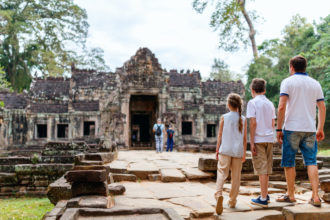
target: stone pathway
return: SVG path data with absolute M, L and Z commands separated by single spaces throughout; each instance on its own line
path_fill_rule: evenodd
M 199 157 L 212 157 L 212 154 L 202 153 L 172 152 L 157 154 L 153 151 L 120 151 L 117 160 L 107 165 L 113 173 L 115 181 L 121 181 L 120 184 L 124 185 L 126 189 L 124 195 L 114 196 L 115 207 L 123 208 L 128 207 L 140 208 L 153 207 L 172 208 L 181 216 L 185 219 L 266 219 L 305 219 L 300 216 L 310 216 L 306 219 L 330 219 L 330 204 L 323 203 L 321 209 L 313 207 L 307 203 L 311 196 L 308 184 L 297 186 L 297 202 L 294 206 L 288 203 L 278 203 L 274 201 L 279 195 L 285 192 L 286 186 L 285 182 L 279 181 L 271 181 L 269 190 L 271 201 L 267 210 L 249 203 L 251 199 L 259 194 L 260 190 L 258 181 L 242 181 L 238 202 L 236 208 L 232 209 L 227 206 L 228 197 L 228 193 L 230 189 L 230 184 L 225 184 L 224 189 L 224 213 L 220 216 L 216 216 L 214 212 L 215 208 L 215 201 L 214 197 L 215 187 L 215 172 L 201 171 L 198 167 Z M 320 175 L 325 176 L 329 175 L 329 169 L 321 169 Z M 129 176 L 131 183 L 126 180 Z

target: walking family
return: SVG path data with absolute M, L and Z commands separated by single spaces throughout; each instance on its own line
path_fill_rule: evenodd
M 229 208 L 235 208 L 239 191 L 242 165 L 245 161 L 247 144 L 247 119 L 249 119 L 250 147 L 252 154 L 252 160 L 255 174 L 259 176 L 260 188 L 260 197 L 251 199 L 251 203 L 258 206 L 265 207 L 271 202 L 268 192 L 269 175 L 272 174 L 272 160 L 276 114 L 274 105 L 266 96 L 266 80 L 259 78 L 254 78 L 250 86 L 251 92 L 253 98 L 247 103 L 246 119 L 242 114 L 243 102 L 241 98 L 238 94 L 230 93 L 227 99 L 227 106 L 229 112 L 221 116 L 217 140 L 216 157 L 218 161 L 216 189 L 215 195 L 216 203 L 216 213 L 220 215 L 223 211 L 223 185 L 231 170 L 231 187 L 228 204 Z M 309 202 L 312 206 L 321 207 L 321 201 L 318 194 L 318 187 L 319 183 L 317 161 L 316 163 L 317 149 L 317 142 L 324 139 L 324 126 L 326 109 L 322 89 L 319 82 L 310 77 L 306 72 L 307 62 L 305 58 L 301 56 L 296 56 L 291 58 L 289 63 L 290 69 L 290 76 L 282 81 L 280 89 L 280 97 L 277 118 L 277 127 L 276 132 L 277 140 L 282 146 L 282 158 L 281 165 L 284 169 L 287 185 L 287 193 L 277 198 L 275 202 L 283 202 L 292 203 L 296 202 L 294 193 L 295 177 L 295 159 L 298 148 L 301 151 L 304 163 L 307 167 L 308 175 L 312 188 L 312 196 Z M 318 124 L 316 130 L 316 106 L 318 109 Z
M 166 135 L 167 137 L 167 146 L 166 150 L 168 153 L 168 151 L 172 152 L 173 150 L 174 140 L 174 136 L 175 132 L 171 124 L 169 126 L 165 133 L 165 126 L 162 122 L 161 118 L 158 118 L 156 124 L 154 124 L 153 129 L 153 131 L 155 135 L 156 149 L 156 153 L 162 153 L 163 149 L 163 134 L 167 134 Z

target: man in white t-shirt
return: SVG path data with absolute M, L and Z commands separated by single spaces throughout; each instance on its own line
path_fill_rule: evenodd
M 324 126 L 326 110 L 322 89 L 319 82 L 308 76 L 306 72 L 307 62 L 305 58 L 301 56 L 296 56 L 290 59 L 290 76 L 282 81 L 280 92 L 280 99 L 278 109 L 277 138 L 280 143 L 283 143 L 282 148 L 282 159 L 281 166 L 284 167 L 287 185 L 287 195 L 278 198 L 276 201 L 281 202 L 295 202 L 294 190 L 295 178 L 295 158 L 298 147 L 303 155 L 305 165 L 307 166 L 308 174 L 312 187 L 312 197 L 309 203 L 317 207 L 321 207 L 321 202 L 318 193 L 318 187 L 319 183 L 317 161 L 316 162 L 317 150 L 317 141 L 324 140 Z M 318 108 L 318 126 L 316 131 L 316 105 Z
M 260 78 L 256 78 L 252 80 L 250 87 L 253 99 L 248 102 L 247 109 L 247 117 L 250 121 L 250 145 L 252 154 L 252 158 L 254 170 L 254 173 L 259 176 L 261 195 L 257 198 L 251 200 L 251 203 L 263 207 L 268 207 L 269 198 L 268 193 L 268 189 L 269 175 L 272 174 L 272 166 L 273 162 L 272 158 L 273 154 L 274 132 L 276 115 L 274 106 L 272 102 L 268 100 L 265 95 L 266 91 L 266 81 Z
M 165 134 L 165 128 L 164 123 L 163 125 L 160 117 L 159 119 L 158 117 L 156 125 L 155 123 L 153 127 L 153 131 L 155 134 L 156 149 L 156 153 L 162 153 L 163 149 L 163 134 Z

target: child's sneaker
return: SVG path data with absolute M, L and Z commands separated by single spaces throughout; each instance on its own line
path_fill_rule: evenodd
M 216 209 L 216 213 L 219 215 L 221 215 L 223 211 L 223 196 L 219 196 L 219 198 L 217 200 Z
M 251 203 L 258 206 L 264 207 L 268 207 L 268 200 L 267 199 L 264 201 L 261 200 L 261 196 L 260 196 L 256 199 L 251 199 Z

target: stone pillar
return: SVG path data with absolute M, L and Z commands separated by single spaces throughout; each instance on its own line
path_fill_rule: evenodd
M 130 94 L 127 94 L 126 96 L 122 98 L 121 108 L 121 112 L 126 115 L 126 123 L 124 125 L 124 133 L 123 137 L 125 140 L 125 147 L 129 147 L 130 143 L 130 138 L 131 134 L 130 127 L 130 110 L 129 106 L 130 98 Z

